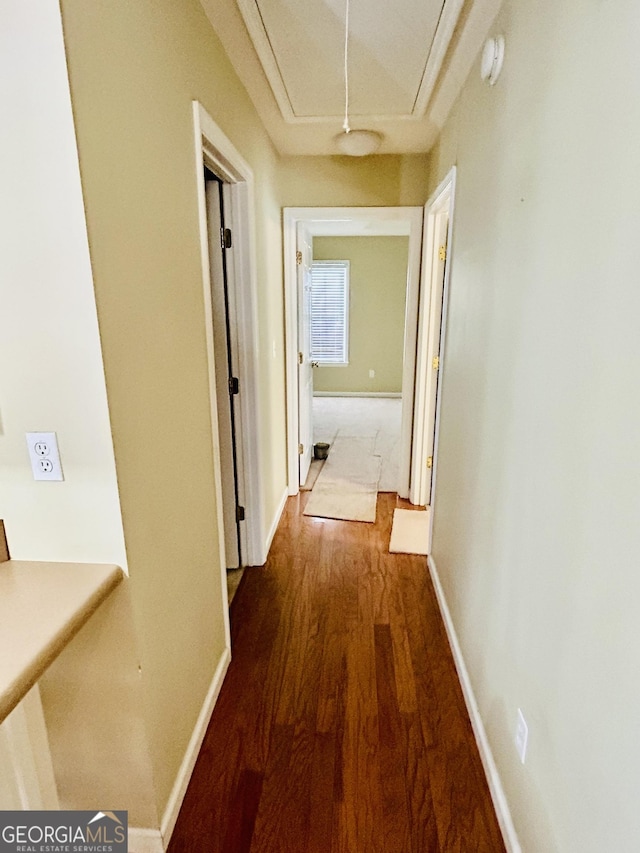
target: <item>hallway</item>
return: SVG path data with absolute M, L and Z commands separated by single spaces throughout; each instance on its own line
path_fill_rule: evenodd
M 288 501 L 265 568 L 247 571 L 231 610 L 233 656 L 169 846 L 170 853 L 313 853 L 436 853 L 448 851 L 499 853 L 504 848 L 424 558 L 388 554 L 391 519 L 398 500 L 394 494 L 379 494 L 376 525 L 313 519 L 301 515 L 309 494 L 302 493 Z

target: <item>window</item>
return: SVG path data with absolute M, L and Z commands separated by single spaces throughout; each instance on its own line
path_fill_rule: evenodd
M 311 268 L 311 359 L 323 365 L 348 364 L 349 294 L 349 261 L 315 261 Z

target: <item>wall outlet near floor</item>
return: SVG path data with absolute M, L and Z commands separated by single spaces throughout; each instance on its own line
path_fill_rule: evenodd
M 27 442 L 34 480 L 59 481 L 64 481 L 59 455 L 56 432 L 35 432 L 26 434 Z
M 518 709 L 517 716 L 515 742 L 516 747 L 521 763 L 525 763 L 528 739 L 528 727 L 525 719 L 520 709 Z
M 369 378 L 372 379 L 375 377 L 375 371 L 374 369 L 370 369 L 369 372 Z

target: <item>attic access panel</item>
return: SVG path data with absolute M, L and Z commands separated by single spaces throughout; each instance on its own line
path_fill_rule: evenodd
M 349 74 L 351 116 L 387 117 L 423 115 L 463 0 L 396 0 L 392 5 L 386 0 L 352 0 L 350 9 Z M 345 0 L 237 0 L 248 30 L 284 118 L 291 122 L 339 118 L 344 112 L 344 76 L 343 68 Z

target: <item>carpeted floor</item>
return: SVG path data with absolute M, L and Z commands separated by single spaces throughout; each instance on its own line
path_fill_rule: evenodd
M 314 443 L 325 441 L 331 443 L 339 430 L 344 435 L 363 437 L 376 436 L 374 453 L 382 458 L 381 469 L 378 492 L 397 492 L 399 468 L 401 417 L 402 398 L 362 397 L 313 397 Z

